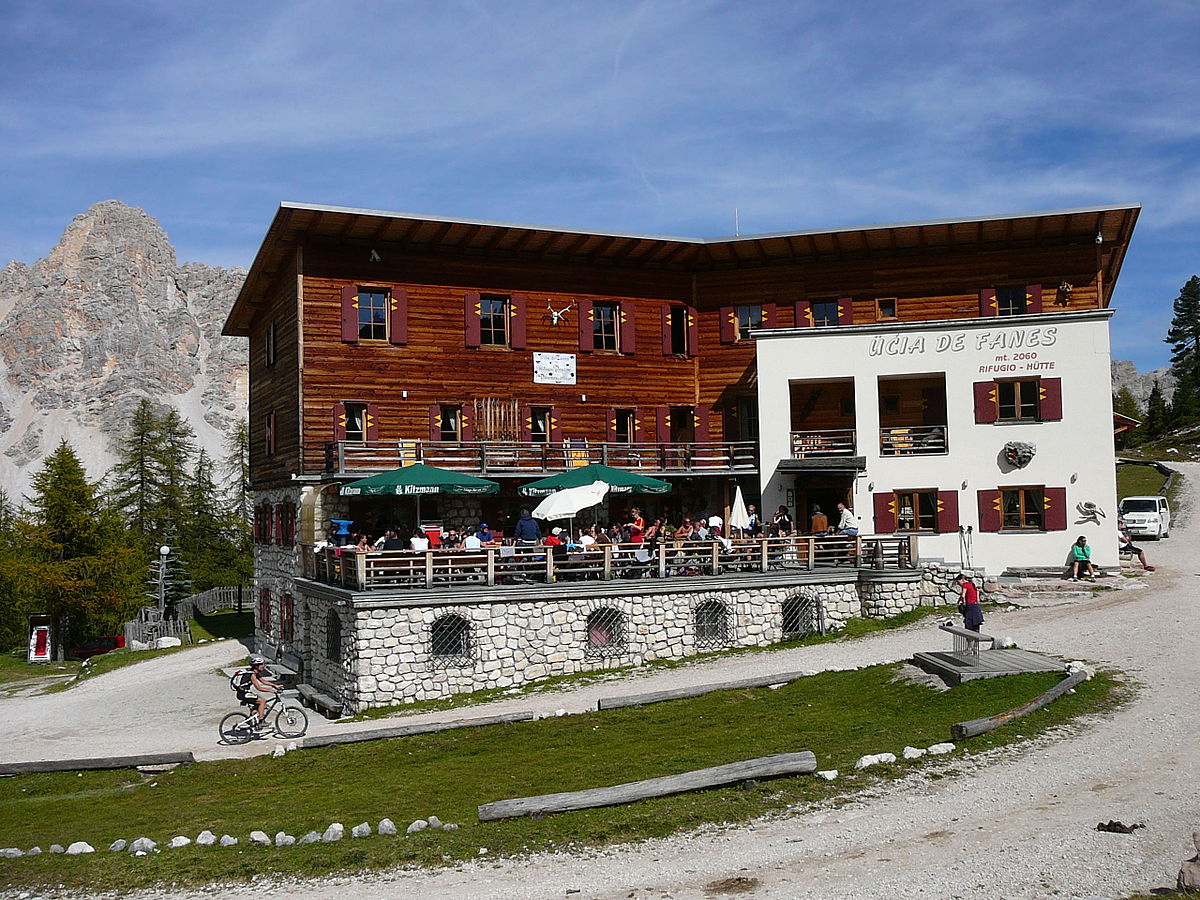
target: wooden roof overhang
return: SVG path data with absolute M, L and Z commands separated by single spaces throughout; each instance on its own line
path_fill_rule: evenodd
M 976 252 L 984 250 L 1093 244 L 1097 247 L 1104 292 L 1103 303 L 1108 304 L 1140 210 L 1138 203 L 979 218 L 953 219 L 860 227 L 789 232 L 708 239 L 550 228 L 542 226 L 409 215 L 391 212 L 282 202 L 271 224 L 223 329 L 223 334 L 248 336 L 253 317 L 270 284 L 297 246 L 312 242 L 435 256 L 547 262 L 697 272 L 940 252 Z

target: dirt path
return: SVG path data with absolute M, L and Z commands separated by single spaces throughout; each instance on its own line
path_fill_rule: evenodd
M 955 761 L 956 777 L 931 780 L 917 775 L 890 787 L 885 795 L 863 798 L 835 810 L 822 810 L 731 828 L 711 828 L 658 841 L 574 856 L 541 855 L 525 860 L 474 863 L 447 871 L 398 873 L 270 888 L 260 885 L 205 890 L 201 896 L 263 895 L 318 900 L 363 900 L 402 892 L 458 900 L 485 898 L 710 898 L 742 888 L 753 898 L 883 898 L 929 896 L 973 898 L 1114 897 L 1172 883 L 1179 862 L 1190 854 L 1190 832 L 1199 825 L 1200 719 L 1196 714 L 1196 655 L 1189 636 L 1199 613 L 1196 525 L 1175 529 L 1171 541 L 1147 544 L 1151 561 L 1160 567 L 1147 590 L 1126 590 L 1077 602 L 996 613 L 989 617 L 987 632 L 1012 635 L 1022 646 L 1078 656 L 1122 668 L 1143 686 L 1137 699 L 1115 714 L 1075 729 L 1059 742 L 1000 754 L 997 759 Z M 116 672 L 55 697 L 0 702 L 6 723 L 17 708 L 44 722 L 46 700 L 76 711 L 118 690 L 138 691 L 146 683 L 170 703 L 85 719 L 97 732 L 73 735 L 67 722 L 0 736 L 0 759 L 13 759 L 15 747 L 56 749 L 123 745 L 116 723 L 149 722 L 135 737 L 163 733 L 164 750 L 193 739 L 202 756 L 211 751 L 211 709 L 229 705 L 224 680 L 201 678 L 202 670 L 227 664 L 219 644 L 182 654 L 204 688 L 182 689 L 166 658 Z M 598 696 L 777 671 L 854 666 L 904 658 L 929 643 L 928 625 L 879 634 L 860 641 L 727 659 L 558 694 L 514 698 L 474 709 L 477 714 L 505 709 L 592 709 Z M 1095 824 L 1110 819 L 1147 825 L 1132 835 L 1098 833 Z M 1191 507 L 1196 511 L 1200 464 L 1180 464 L 1188 475 Z M 201 730 L 186 725 L 179 713 L 206 719 Z M 881 734 L 879 750 L 899 751 Z

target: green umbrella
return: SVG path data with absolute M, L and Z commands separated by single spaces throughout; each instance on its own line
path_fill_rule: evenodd
M 499 492 L 499 483 L 454 471 L 417 463 L 381 473 L 343 485 L 341 489 L 341 496 L 368 496 L 383 495 L 416 496 L 445 493 L 462 495 L 491 494 Z
M 543 497 L 562 489 L 582 486 L 599 481 L 607 483 L 611 493 L 636 493 L 659 494 L 670 492 L 673 486 L 668 482 L 600 464 L 592 464 L 567 470 L 520 487 L 517 493 L 527 497 Z

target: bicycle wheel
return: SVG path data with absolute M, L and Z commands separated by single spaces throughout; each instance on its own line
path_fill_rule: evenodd
M 278 735 L 284 738 L 295 738 L 303 736 L 307 730 L 308 720 L 307 715 L 303 709 L 293 706 L 282 706 L 276 716 L 275 721 L 275 729 Z
M 223 743 L 235 745 L 249 742 L 253 736 L 253 730 L 249 723 L 250 715 L 240 712 L 236 712 L 226 715 L 221 721 L 219 727 L 220 738 Z

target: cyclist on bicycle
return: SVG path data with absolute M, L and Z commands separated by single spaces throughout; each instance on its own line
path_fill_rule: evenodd
M 249 706 L 252 702 L 255 707 L 256 724 L 261 727 L 264 723 L 267 695 L 280 694 L 283 686 L 268 677 L 267 662 L 265 658 L 256 654 L 249 657 L 250 669 L 241 671 L 235 675 L 231 683 L 240 702 Z

